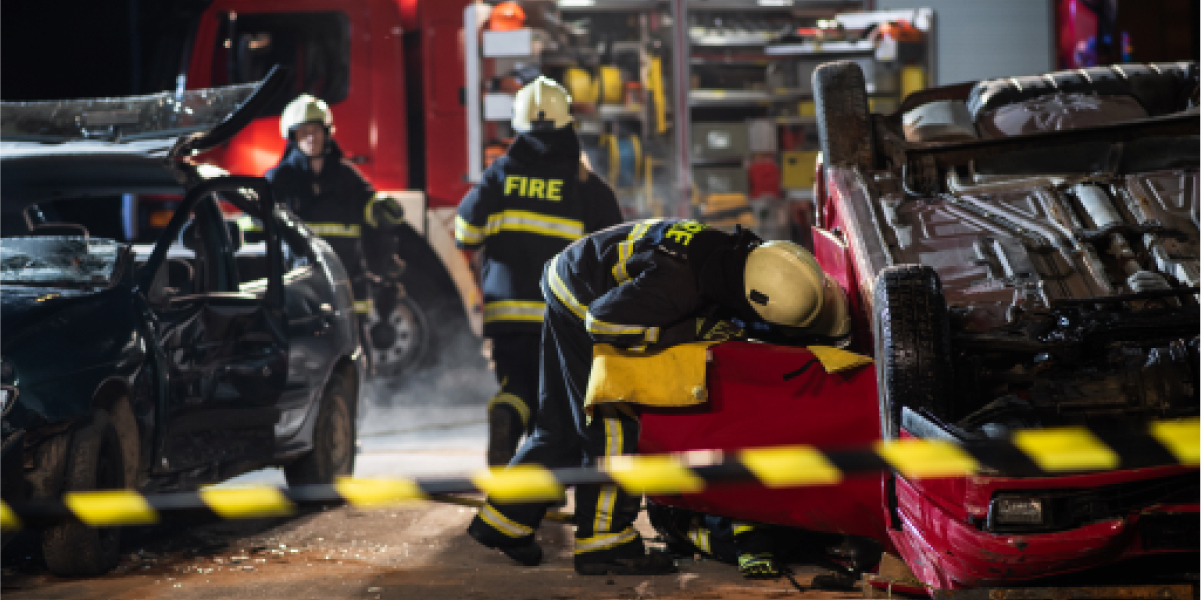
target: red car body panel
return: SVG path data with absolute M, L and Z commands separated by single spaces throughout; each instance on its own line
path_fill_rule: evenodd
M 875 370 L 860 367 L 846 374 L 827 375 L 811 353 L 804 349 L 743 342 L 727 342 L 713 347 L 708 379 L 710 401 L 698 409 L 677 409 L 648 412 L 643 418 L 640 452 L 657 453 L 704 449 L 738 450 L 742 448 L 805 443 L 825 447 L 853 447 L 871 443 L 879 438 Z M 746 519 L 870 537 L 888 545 L 884 524 L 883 498 L 880 477 L 853 477 L 835 485 L 799 488 L 767 489 L 738 486 L 719 488 L 697 494 L 661 499 L 667 504 Z M 811 366 L 800 375 L 786 381 L 782 377 L 807 365 Z

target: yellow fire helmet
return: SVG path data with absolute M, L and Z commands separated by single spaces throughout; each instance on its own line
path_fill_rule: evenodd
M 302 94 L 287 105 L 282 114 L 280 121 L 280 131 L 283 138 L 287 139 L 295 127 L 303 123 L 312 122 L 321 123 L 325 126 L 328 135 L 333 133 L 333 116 L 326 102 L 308 94 Z
M 570 112 L 571 97 L 564 88 L 554 81 L 543 76 L 539 77 L 518 91 L 514 100 L 513 116 L 511 123 L 515 130 L 522 133 L 534 130 L 551 130 L 563 127 L 573 122 Z
M 851 329 L 845 296 L 838 284 L 826 276 L 811 253 L 798 244 L 785 241 L 769 241 L 752 250 L 747 259 L 744 276 L 744 289 L 750 304 L 765 321 L 782 326 L 812 328 L 814 333 L 835 336 L 845 335 Z

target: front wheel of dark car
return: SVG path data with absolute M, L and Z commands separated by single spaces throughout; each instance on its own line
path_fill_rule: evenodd
M 884 269 L 877 277 L 875 284 L 873 330 L 874 336 L 882 439 L 895 439 L 899 434 L 902 407 L 907 406 L 915 410 L 924 408 L 942 419 L 950 418 L 954 387 L 954 377 L 948 312 L 939 277 L 934 269 L 921 265 L 904 265 Z
M 313 449 L 299 459 L 287 465 L 284 470 L 289 486 L 332 483 L 337 477 L 350 475 L 353 470 L 355 455 L 355 430 L 354 417 L 350 407 L 349 387 L 340 374 L 334 374 L 327 385 L 321 401 L 314 430 Z
M 72 433 L 64 476 L 64 492 L 123 488 L 124 469 L 120 440 L 105 410 L 97 410 L 89 424 L 78 429 Z M 120 530 L 116 528 L 94 528 L 78 522 L 57 524 L 42 533 L 42 550 L 49 571 L 57 576 L 78 577 L 96 576 L 106 573 L 118 564 L 120 556 Z

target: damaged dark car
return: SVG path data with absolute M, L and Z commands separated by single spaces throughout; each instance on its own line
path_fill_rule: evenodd
M 289 484 L 325 483 L 352 471 L 355 451 L 355 418 L 366 367 L 356 327 L 348 275 L 330 248 L 274 200 L 265 179 L 231 176 L 188 160 L 193 154 L 221 143 L 247 123 L 280 84 L 274 73 L 260 84 L 128 98 L 4 104 L 2 126 L 0 275 L 2 307 L 3 499 L 14 505 L 55 498 L 67 491 L 122 488 L 148 492 L 187 490 L 266 466 L 283 466 Z M 58 575 L 96 575 L 113 568 L 119 557 L 119 530 L 63 523 L 42 531 L 42 548 L 49 570 Z

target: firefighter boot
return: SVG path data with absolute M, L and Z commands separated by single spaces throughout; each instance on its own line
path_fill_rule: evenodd
M 487 462 L 490 467 L 502 467 L 509 464 L 516 452 L 523 428 L 519 415 L 511 406 L 500 404 L 491 406 L 488 411 L 489 435 L 487 454 Z
M 496 534 L 491 532 L 477 517 L 468 528 L 468 535 L 484 546 L 500 551 L 520 564 L 528 567 L 537 566 L 541 563 L 543 556 L 542 548 L 534 541 L 533 536 L 519 541 L 514 545 L 500 544 L 495 543 L 493 539 Z

